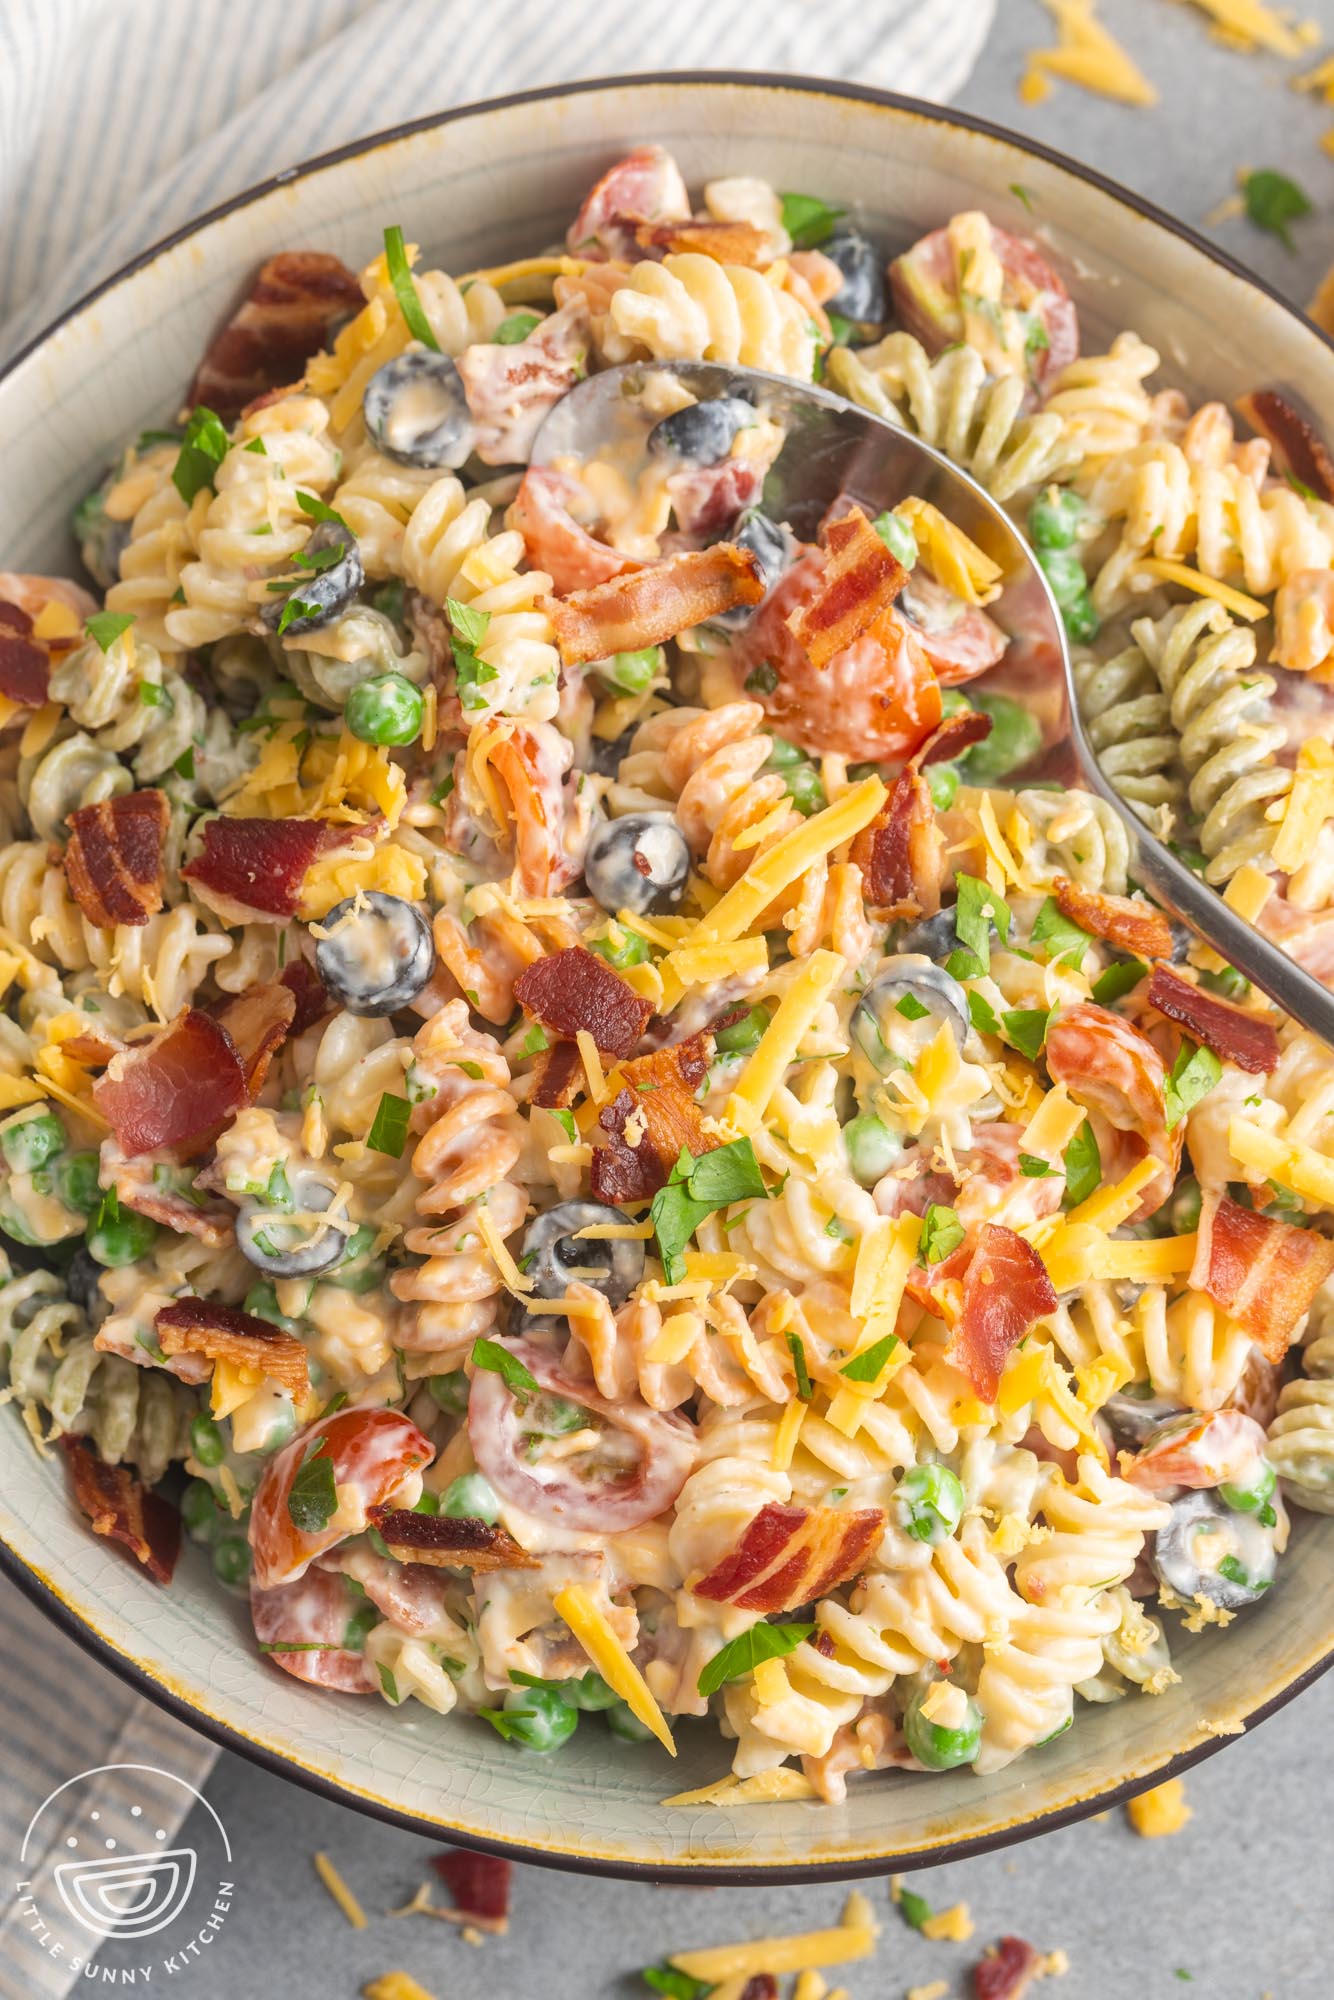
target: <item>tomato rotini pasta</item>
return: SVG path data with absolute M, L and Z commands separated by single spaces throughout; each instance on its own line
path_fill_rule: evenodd
M 1283 473 L 1328 462 L 1277 396 L 1191 411 L 1133 330 L 1088 357 L 1063 277 L 1047 252 L 968 212 L 891 260 L 843 213 L 748 178 L 710 182 L 696 207 L 668 154 L 648 145 L 608 168 L 556 252 L 454 277 L 428 269 L 394 226 L 359 281 L 329 257 L 285 253 L 286 284 L 342 301 L 297 381 L 288 343 L 231 400 L 224 342 L 203 364 L 194 408 L 129 445 L 75 514 L 84 586 L 6 573 L 0 597 L 0 1392 L 39 1449 L 67 1454 L 76 1503 L 162 1586 L 183 1533 L 249 1612 L 264 1657 L 310 1687 L 476 1716 L 521 1754 L 554 1752 L 579 1726 L 671 1750 L 678 1719 L 713 1717 L 743 1779 L 776 1770 L 825 1801 L 873 1773 L 1000 1768 L 1067 1729 L 1077 1706 L 1174 1686 L 1169 1619 L 1225 1625 L 1276 1587 L 1295 1508 L 1334 1512 L 1334 1074 L 1328 1053 L 1145 898 L 1120 818 L 1066 778 L 1048 661 L 1025 656 L 988 556 L 919 494 L 878 515 L 841 493 L 809 536 L 774 515 L 769 471 L 789 441 L 762 376 L 817 380 L 948 455 L 1025 527 L 1069 629 L 1086 727 L 1110 780 L 1236 907 L 1323 976 L 1334 976 L 1334 764 L 1319 703 L 1334 668 L 1334 499 Z M 547 455 L 541 426 L 588 374 L 625 366 L 621 432 L 602 453 Z M 723 362 L 731 387 L 701 401 L 672 362 Z

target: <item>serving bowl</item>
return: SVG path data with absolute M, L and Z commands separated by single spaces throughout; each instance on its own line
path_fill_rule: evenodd
M 591 181 L 634 142 L 656 139 L 674 152 L 691 186 L 723 174 L 755 174 L 860 211 L 887 249 L 904 245 L 962 208 L 984 207 L 1000 225 L 1044 238 L 1075 291 L 1089 352 L 1129 325 L 1162 353 L 1167 381 L 1225 402 L 1259 384 L 1299 396 L 1322 428 L 1334 433 L 1334 364 L 1326 338 L 1244 271 L 1138 199 L 1052 153 L 973 120 L 870 90 L 790 79 L 677 74 L 565 86 L 440 115 L 328 155 L 239 197 L 138 258 L 35 342 L 0 376 L 0 430 L 7 474 L 0 492 L 0 547 L 6 567 L 63 570 L 71 563 L 67 512 L 125 436 L 160 419 L 179 400 L 207 338 L 262 258 L 284 247 L 328 249 L 358 268 L 393 221 L 423 246 L 427 262 L 460 272 L 557 239 Z M 1276 1590 L 1228 1629 L 1172 1638 L 1183 1682 L 1158 1698 L 1082 1707 L 1074 1730 L 996 1775 L 891 1773 L 853 1785 L 844 1804 L 664 1807 L 664 1797 L 725 1775 L 729 1752 L 711 1723 L 680 1727 L 678 1761 L 585 1730 L 555 1757 L 517 1751 L 471 1717 L 399 1713 L 378 1702 L 318 1693 L 276 1672 L 255 1653 L 243 1602 L 222 1595 L 193 1548 L 163 1591 L 87 1531 L 66 1500 L 58 1454 L 39 1458 L 16 1415 L 0 1412 L 0 1535 L 5 1568 L 60 1625 L 155 1700 L 225 1745 L 343 1802 L 430 1835 L 595 1872 L 734 1882 L 850 1876 L 966 1855 L 1084 1816 L 1186 1767 L 1274 1710 L 1334 1663 L 1334 1532 L 1301 1514 Z

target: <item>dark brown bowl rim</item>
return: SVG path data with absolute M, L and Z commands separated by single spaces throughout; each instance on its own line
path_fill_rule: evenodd
M 968 1859 L 1080 1821 L 1182 1773 L 1217 1752 L 1232 1737 L 1212 1737 L 1175 1755 L 1151 1772 L 986 1834 L 942 1844 L 929 1852 L 835 1861 L 764 1864 L 648 1863 L 540 1849 L 447 1826 L 372 1800 L 245 1736 L 165 1687 L 91 1628 L 0 1538 L 0 1568 L 62 1631 L 149 1700 L 220 1746 L 319 1796 L 419 1836 L 544 1867 L 622 1879 L 741 1886 L 864 1879 L 894 1870 L 908 1871 Z M 1061 170 L 1166 230 L 1296 319 L 1334 352 L 1334 341 L 1257 274 L 1146 198 L 1053 148 L 974 115 L 865 85 L 774 73 L 682 70 L 595 78 L 535 88 L 422 116 L 333 149 L 244 189 L 154 243 L 89 290 L 21 348 L 0 370 L 0 386 L 70 320 L 183 241 L 283 186 L 389 144 L 483 113 L 560 98 L 677 85 L 768 89 L 865 102 L 1000 141 Z M 1243 1733 L 1275 1713 L 1334 1666 L 1334 1638 L 1325 1655 L 1240 1720 Z

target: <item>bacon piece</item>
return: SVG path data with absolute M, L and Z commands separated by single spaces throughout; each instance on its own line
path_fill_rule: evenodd
M 160 1163 L 149 1157 L 126 1158 L 113 1138 L 106 1139 L 100 1149 L 100 1184 L 113 1188 L 120 1203 L 177 1232 L 192 1235 L 211 1248 L 223 1248 L 235 1243 L 236 1208 L 232 1203 L 194 1189 L 186 1193 L 167 1181 L 159 1186 L 157 1170 Z M 71 1043 L 65 1042 L 61 1049 L 71 1049 Z
M 1062 913 L 1085 930 L 1123 950 L 1147 959 L 1161 959 L 1170 956 L 1173 942 L 1170 924 L 1165 914 L 1151 905 L 1137 899 L 1103 894 L 1083 888 L 1068 878 L 1058 876 L 1053 883 L 1053 897 Z
M 180 1514 L 167 1501 L 144 1486 L 126 1464 L 108 1464 L 88 1439 L 66 1435 L 61 1440 L 66 1452 L 74 1500 L 95 1533 L 121 1544 L 158 1584 L 169 1585 L 179 1553 L 181 1533 Z
M 70 891 L 84 916 L 98 929 L 111 929 L 120 924 L 140 927 L 162 908 L 165 877 L 163 848 L 171 810 L 165 793 L 155 788 L 126 794 L 75 810 L 66 820 L 71 833 L 63 860 Z
M 595 1150 L 590 1166 L 590 1183 L 596 1198 L 614 1204 L 648 1198 L 665 1184 L 683 1147 L 697 1158 L 722 1143 L 704 1129 L 704 1112 L 694 1095 L 707 1072 L 713 1049 L 712 1035 L 704 1032 L 625 1064 L 620 1073 L 624 1086 L 598 1116 L 608 1141 Z
M 854 839 L 850 859 L 862 869 L 865 901 L 890 921 L 936 914 L 940 910 L 945 871 L 945 840 L 937 822 L 929 785 L 910 764 L 897 776 L 881 814 Z
M 506 524 L 523 537 L 530 566 L 549 575 L 556 593 L 561 596 L 595 586 L 642 567 L 638 561 L 600 541 L 576 520 L 571 508 L 583 492 L 575 478 L 548 465 L 528 468 L 506 516 Z
M 1041 1956 L 1030 1943 L 1013 1935 L 1006 1935 L 973 1969 L 974 2000 L 1021 2000 L 1041 1964 Z
M 1012 1229 L 986 1222 L 980 1229 L 976 1246 L 963 1277 L 959 1315 L 951 1331 L 944 1358 L 967 1376 L 980 1400 L 990 1403 L 995 1400 L 1007 1356 L 1038 1320 L 1057 1309 L 1058 1299 L 1038 1252 Z
M 528 1014 L 559 1035 L 572 1039 L 581 1031 L 590 1032 L 599 1051 L 618 1057 L 627 1055 L 643 1034 L 652 1011 L 651 1003 L 639 996 L 603 959 L 582 946 L 571 946 L 532 962 L 513 983 L 514 997 Z
M 1271 444 L 1278 466 L 1327 502 L 1334 502 L 1334 460 L 1324 442 L 1306 418 L 1279 394 L 1268 390 L 1257 390 L 1239 397 L 1235 407 L 1258 434 Z
M 902 590 L 908 575 L 859 508 L 855 507 L 827 526 L 824 533 L 826 557 L 820 590 L 788 617 L 789 628 L 814 666 L 821 668 L 864 633 Z
M 105 1074 L 93 1086 L 93 1102 L 111 1125 L 122 1150 L 130 1157 L 164 1147 L 184 1147 L 210 1134 L 250 1102 L 242 1061 L 224 1027 L 200 1009 L 187 1008 L 147 1043 L 137 1044 L 114 1057 Z
M 576 1042 L 560 1039 L 538 1055 L 534 1064 L 534 1085 L 530 1101 L 533 1106 L 541 1108 L 563 1108 L 573 1103 L 584 1087 L 584 1073 L 582 1061 Z
M 512 1863 L 506 1858 L 459 1849 L 453 1849 L 431 1857 L 431 1865 L 450 1894 L 453 1906 L 442 1914 L 452 1921 L 470 1924 L 497 1935 L 504 1935 L 508 1928 L 508 1913 Z
M 29 612 L 17 604 L 0 599 L 0 627 L 22 635 L 30 634 L 33 626 L 33 619 Z
M 988 737 L 993 729 L 993 717 L 979 709 L 956 713 L 943 719 L 918 749 L 910 761 L 919 770 L 940 762 L 952 761 L 968 748 Z
M 1209 994 L 1166 965 L 1154 968 L 1148 991 L 1149 1004 L 1180 1025 L 1225 1060 L 1252 1074 L 1265 1074 L 1277 1067 L 1280 1052 L 1277 1034 L 1272 1024 L 1225 1000 Z
M 381 1505 L 369 1508 L 367 1518 L 380 1533 L 393 1556 L 401 1562 L 461 1568 L 476 1572 L 539 1567 L 506 1529 L 472 1517 L 437 1516 Z
M 761 1972 L 749 1977 L 740 1995 L 738 2000 L 779 2000 L 777 1980 L 774 1975 L 767 1972 Z
M 886 1518 L 882 1509 L 800 1508 L 770 1501 L 753 1518 L 732 1550 L 693 1588 L 696 1596 L 766 1613 L 789 1610 L 823 1596 L 860 1570 L 882 1535 Z
M 765 594 L 757 560 L 750 550 L 720 541 L 703 550 L 684 552 L 567 597 L 542 600 L 554 624 L 562 662 L 568 667 L 665 642 L 687 629 L 738 605 L 757 604 Z
M 1201 1216 L 1196 1253 L 1189 1280 L 1192 1289 L 1205 1292 L 1249 1333 L 1272 1363 L 1281 1362 L 1320 1285 L 1334 1272 L 1334 1243 L 1307 1230 L 1245 1209 L 1225 1195 L 1206 1193 Z
M 1054 1009 L 1048 1023 L 1044 1058 L 1051 1081 L 1065 1084 L 1072 1098 L 1089 1112 L 1106 1179 L 1114 1185 L 1145 1155 L 1157 1159 L 1162 1170 L 1148 1185 L 1130 1222 L 1140 1222 L 1157 1212 L 1171 1194 L 1186 1132 L 1184 1119 L 1167 1130 L 1165 1109 L 1166 1065 L 1155 1044 L 1122 1017 L 1093 1002 L 1077 1002 Z
M 567 245 L 572 252 L 587 255 L 598 248 L 615 256 L 625 255 L 627 240 L 633 246 L 635 229 L 641 221 L 683 220 L 691 216 L 689 196 L 676 162 L 662 146 L 650 144 L 637 147 L 603 174 L 589 192 L 567 232 Z
M 1137 1453 L 1123 1476 L 1132 1483 L 1152 1492 L 1174 1487 L 1209 1488 L 1239 1478 L 1265 1449 L 1267 1435 L 1261 1424 L 1237 1409 L 1227 1408 L 1201 1414 L 1192 1413 L 1163 1426 L 1159 1440 Z
M 219 817 L 206 822 L 202 853 L 181 870 L 182 878 L 193 883 L 203 899 L 226 920 L 243 921 L 258 914 L 287 919 L 296 914 L 305 873 L 323 849 L 341 837 L 334 829 L 317 820 Z
M 291 1030 L 296 1014 L 296 996 L 288 986 L 280 982 L 257 984 L 233 999 L 217 1013 L 216 1019 L 231 1039 L 243 1067 L 248 1092 L 252 1100 L 258 1097 L 275 1054 Z
M 539 427 L 551 408 L 585 373 L 591 330 L 586 306 L 576 299 L 541 321 L 525 340 L 511 344 L 477 343 L 466 348 L 456 361 L 474 425 L 476 454 L 487 464 L 511 464 L 527 462 Z
M 210 341 L 186 399 L 191 404 L 204 404 L 228 421 L 241 413 L 245 406 L 276 387 L 296 381 L 309 358 L 324 346 L 339 321 L 360 310 L 365 302 L 354 274 L 334 255 L 312 251 L 283 251 L 266 260 L 255 274 L 247 294 Z
M 257 1370 L 301 1398 L 310 1387 L 307 1351 L 299 1339 L 268 1321 L 219 1302 L 190 1295 L 159 1309 L 154 1318 L 160 1347 L 165 1355 L 191 1353 Z
M 0 605 L 0 694 L 24 707 L 40 707 L 47 699 L 50 668 L 50 658 L 46 647 L 31 637 L 32 620 L 21 607 L 6 603 Z
M 332 1011 L 333 1004 L 315 967 L 303 958 L 287 965 L 279 975 L 279 984 L 289 989 L 294 996 L 295 1010 L 288 1032 L 294 1038 L 304 1033 Z
M 760 269 L 773 261 L 770 240 L 766 232 L 747 222 L 688 219 L 680 221 L 639 224 L 635 230 L 635 242 L 640 249 L 652 253 L 690 253 L 708 256 L 720 262 Z

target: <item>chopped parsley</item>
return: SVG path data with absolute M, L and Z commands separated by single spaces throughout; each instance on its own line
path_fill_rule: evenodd
M 200 491 L 213 488 L 216 473 L 227 454 L 229 443 L 226 429 L 220 417 L 205 405 L 198 405 L 189 419 L 172 474 L 172 481 L 187 507 Z
M 779 676 L 773 665 L 768 662 L 761 662 L 745 679 L 743 685 L 747 691 L 765 694 L 771 694 L 778 688 Z
M 1164 1101 L 1166 1129 L 1170 1131 L 1217 1085 L 1222 1075 L 1222 1063 L 1211 1049 L 1184 1040 L 1165 1086 Z
M 104 611 L 88 618 L 84 628 L 87 635 L 94 640 L 105 655 L 115 642 L 134 622 L 134 614 L 120 614 Z
M 816 247 L 831 235 L 837 222 L 846 211 L 828 205 L 818 197 L 792 192 L 781 195 L 782 224 L 796 249 L 808 249 Z
M 668 1183 L 654 1195 L 650 1213 L 658 1250 L 667 1282 L 675 1284 L 685 1276 L 684 1250 L 701 1221 L 714 1212 L 742 1199 L 768 1199 L 768 1194 L 749 1138 L 741 1138 L 695 1159 L 684 1147 L 672 1169 Z
M 371 1149 L 396 1158 L 401 1158 L 406 1142 L 411 1106 L 406 1098 L 387 1092 L 381 1096 L 366 1142 Z
M 1051 1174 L 1054 1170 L 1044 1158 L 1020 1151 L 1018 1158 L 1021 1174 L 1027 1178 L 1041 1178 Z
M 1065 1149 L 1063 1155 L 1066 1183 L 1063 1206 L 1068 1209 L 1077 1207 L 1094 1193 L 1102 1180 L 1102 1165 L 1098 1146 L 1090 1121 L 1086 1118 Z
M 1047 1009 L 1022 1009 L 1003 1012 L 1001 1018 L 1006 1037 L 1029 1061 L 1036 1061 L 1045 1040 L 1050 1013 Z
M 816 1629 L 813 1623 L 774 1624 L 762 1621 L 727 1644 L 706 1663 L 698 1678 L 698 1692 L 705 1697 L 710 1696 L 725 1684 L 750 1672 L 765 1660 L 786 1657 Z
M 520 1359 L 498 1341 L 480 1337 L 474 1343 L 471 1354 L 474 1367 L 497 1373 L 516 1397 L 521 1399 L 539 1394 L 539 1383 Z
M 292 1524 L 300 1533 L 313 1535 L 323 1531 L 336 1510 L 337 1504 L 334 1465 L 331 1457 L 318 1455 L 327 1441 L 323 1436 L 315 1438 L 292 1482 L 287 1499 L 287 1511 Z
M 386 228 L 384 234 L 384 251 L 387 271 L 404 321 L 413 337 L 432 350 L 439 352 L 439 343 L 427 317 L 413 279 L 401 227 L 395 224 Z
M 851 1358 L 841 1366 L 839 1373 L 850 1382 L 873 1383 L 877 1381 L 891 1353 L 898 1343 L 897 1336 L 891 1332 Z
M 1289 252 L 1296 250 L 1288 225 L 1312 212 L 1312 203 L 1303 190 L 1287 176 L 1273 169 L 1265 168 L 1249 173 L 1242 182 L 1242 196 L 1247 216 L 1256 226 L 1276 236 Z
M 492 343 L 502 345 L 521 344 L 541 323 L 540 315 L 529 312 L 520 312 L 508 316 L 495 330 L 491 337 Z
M 790 1328 L 784 1337 L 794 1364 L 797 1396 L 803 1402 L 810 1402 L 813 1395 L 813 1388 L 808 1369 L 804 1345 L 800 1335 Z
M 1051 960 L 1068 957 L 1072 969 L 1079 970 L 1089 945 L 1093 942 L 1092 935 L 1074 923 L 1061 911 L 1054 897 L 1048 896 L 1035 918 L 1030 941 L 1045 943 Z
M 453 599 L 446 599 L 445 609 L 451 627 L 453 660 L 461 707 L 474 711 L 485 707 L 485 699 L 478 691 L 479 687 L 498 678 L 497 670 L 479 658 L 477 649 L 484 640 L 490 621 L 490 614 Z
M 966 1233 L 955 1210 L 949 1206 L 930 1204 L 925 1211 L 919 1243 L 920 1255 L 927 1265 L 939 1264 L 963 1243 Z
M 1108 1006 L 1131 991 L 1148 973 L 1148 965 L 1136 958 L 1123 962 L 1114 963 L 1098 976 L 1091 988 L 1091 997 L 1099 1004 Z
M 955 929 L 961 948 L 951 953 L 945 968 L 956 978 L 974 977 L 990 969 L 990 933 L 993 922 L 1002 942 L 1008 941 L 1011 925 L 1011 912 L 1005 900 L 985 881 L 961 873 L 957 879 L 958 898 L 955 907 Z

